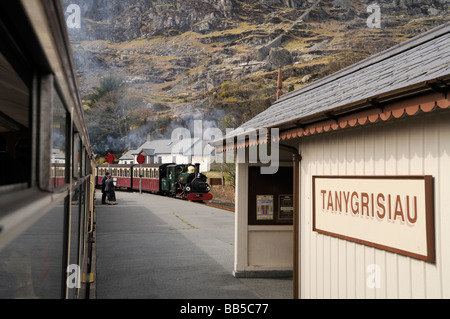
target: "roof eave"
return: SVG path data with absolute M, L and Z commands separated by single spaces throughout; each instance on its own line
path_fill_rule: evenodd
M 369 97 L 350 104 L 345 104 L 335 108 L 313 114 L 309 116 L 296 118 L 288 121 L 270 126 L 267 128 L 278 128 L 282 130 L 290 129 L 294 127 L 299 127 L 321 121 L 335 118 L 368 109 L 375 108 L 383 108 L 386 104 L 391 103 L 412 97 L 416 95 L 434 92 L 444 93 L 444 94 L 450 90 L 450 74 L 446 75 L 431 81 L 426 81 L 388 92 L 384 94 Z

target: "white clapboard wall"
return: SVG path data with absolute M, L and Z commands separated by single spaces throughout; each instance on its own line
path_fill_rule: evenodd
M 303 159 L 301 163 L 300 178 L 301 221 L 299 253 L 301 272 L 299 286 L 301 298 L 450 298 L 450 112 L 441 112 L 393 122 L 388 122 L 308 137 L 301 140 L 300 148 Z M 312 230 L 312 179 L 313 175 L 432 175 L 434 179 L 434 207 L 436 262 L 430 263 L 379 249 L 317 233 Z M 374 269 L 372 265 L 376 265 L 379 276 L 378 287 L 372 284 Z

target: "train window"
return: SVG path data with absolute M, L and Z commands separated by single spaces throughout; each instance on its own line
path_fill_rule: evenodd
M 87 150 L 85 152 L 85 166 L 86 168 L 85 175 L 89 175 L 93 173 L 93 169 L 92 164 L 90 160 L 89 154 Z
M 80 236 L 80 229 L 79 229 L 81 222 L 80 206 L 81 192 L 81 187 L 79 187 L 72 193 L 71 200 L 71 207 L 70 211 L 71 215 L 70 220 L 71 225 L 70 230 L 69 265 L 80 265 L 79 254 L 80 245 L 79 247 Z M 69 299 L 73 299 L 77 297 L 78 289 L 74 289 L 69 289 Z
M 16 189 L 21 189 L 29 186 L 31 173 L 31 164 L 30 111 L 30 88 L 25 84 L 5 57 L 0 50 L 0 192 Z
M 94 173 L 94 167 L 92 166 L 91 157 L 90 159 L 89 154 L 86 150 L 86 168 L 87 166 L 86 174 L 88 175 Z
M 84 147 L 81 151 L 81 164 L 80 171 L 81 177 L 83 177 L 87 175 L 86 172 L 86 153 L 84 149 Z
M 73 178 L 78 180 L 81 176 L 81 141 L 79 133 L 74 133 L 73 140 Z
M 63 199 L 40 219 L 0 251 L 0 283 L 0 299 L 28 299 L 32 298 L 43 299 L 52 299 L 61 298 L 63 293 L 61 288 L 63 284 L 62 280 L 61 271 L 63 268 L 63 240 L 65 205 L 65 199 Z
M 54 94 L 53 101 L 52 120 L 52 148 L 51 165 L 64 165 L 66 162 L 66 121 L 67 113 L 65 108 L 61 100 L 57 94 Z M 64 179 L 58 182 L 52 181 L 51 185 L 52 189 L 62 185 L 67 181 Z

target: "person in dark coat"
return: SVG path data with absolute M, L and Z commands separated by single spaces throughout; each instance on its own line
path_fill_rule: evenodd
M 107 193 L 108 199 L 108 204 L 111 205 L 116 205 L 117 203 L 116 204 L 115 188 L 113 180 L 111 175 L 109 175 L 108 178 L 105 183 L 105 192 Z
M 101 184 L 102 190 L 102 204 L 106 204 L 106 200 L 107 194 L 105 190 L 106 182 L 106 181 L 110 175 L 109 171 L 108 173 L 107 171 L 104 177 L 103 175 L 102 182 L 102 186 Z

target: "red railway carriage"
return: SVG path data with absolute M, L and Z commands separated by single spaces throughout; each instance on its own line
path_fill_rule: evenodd
M 101 187 L 102 183 L 102 179 L 106 172 L 110 172 L 114 181 L 115 186 L 118 188 L 127 188 L 131 189 L 132 184 L 131 169 L 131 165 L 118 165 L 115 164 L 111 165 L 101 165 L 97 166 L 97 177 L 96 181 L 97 186 Z
M 115 165 L 117 166 L 110 168 L 110 172 L 117 188 L 131 188 L 132 183 L 131 178 L 131 167 L 128 165 Z
M 97 166 L 97 176 L 96 183 L 97 187 L 101 187 L 102 183 L 102 179 L 106 172 L 110 172 L 117 188 L 123 188 L 135 190 L 140 190 L 140 183 L 142 183 L 142 191 L 157 193 L 160 191 L 160 182 L 159 178 L 160 174 L 159 170 L 161 165 L 155 164 L 133 165 L 129 164 L 121 165 L 115 164 L 105 165 L 107 164 Z
M 142 191 L 157 193 L 161 192 L 160 191 L 160 165 L 156 164 L 145 164 L 141 165 L 137 165 L 133 166 L 133 181 L 132 190 L 140 190 L 140 183 L 142 183 Z
M 57 188 L 65 184 L 65 164 L 61 164 L 53 163 L 51 165 L 51 185 L 53 188 Z

